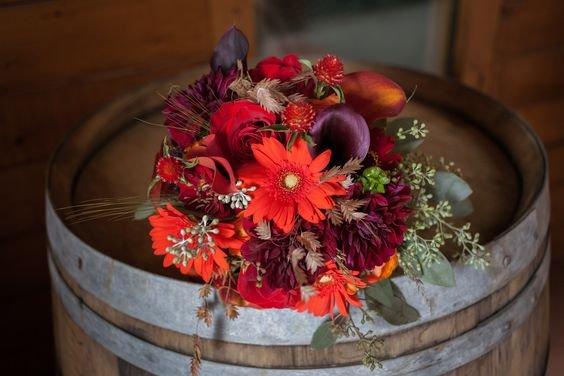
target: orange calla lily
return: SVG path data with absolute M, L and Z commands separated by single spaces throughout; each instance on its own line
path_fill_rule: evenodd
M 368 123 L 384 118 L 398 115 L 405 105 L 406 101 L 405 93 L 399 85 L 385 76 L 375 72 L 365 71 L 361 71 L 345 75 L 341 86 L 345 95 L 345 99 L 346 103 L 363 116 Z

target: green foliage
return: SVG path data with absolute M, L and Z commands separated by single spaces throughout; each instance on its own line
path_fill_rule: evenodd
M 472 204 L 469 198 L 473 191 L 467 182 L 465 181 L 459 176 L 451 172 L 445 171 L 437 171 L 435 175 L 435 179 L 432 191 L 434 202 L 448 201 L 451 206 L 453 217 L 461 217 L 469 215 L 473 210 Z
M 333 325 L 331 321 L 324 321 L 316 330 L 313 335 L 311 342 L 311 346 L 316 349 L 321 349 L 330 347 L 334 345 L 336 341 L 337 337 L 333 332 Z
M 449 222 L 454 215 L 453 204 L 458 205 L 458 213 L 469 210 L 462 207 L 468 204 L 470 195 L 472 191 L 466 182 L 452 172 L 436 172 L 435 167 L 428 159 L 419 156 L 409 155 L 400 166 L 405 180 L 412 188 L 414 197 L 411 204 L 414 213 L 409 227 L 404 236 L 404 242 L 400 248 L 400 265 L 406 274 L 414 279 L 419 279 L 444 286 L 454 286 L 454 279 L 451 268 L 441 250 L 448 240 L 458 246 L 459 250 L 455 257 L 464 263 L 479 268 L 484 268 L 488 263 L 489 255 L 479 241 L 479 234 L 471 234 L 469 222 L 460 227 Z M 442 272 L 447 274 L 439 276 Z
M 154 205 L 151 200 L 146 200 L 136 208 L 136 209 L 133 216 L 135 221 L 136 220 L 143 220 L 155 213 L 155 209 Z
M 392 135 L 397 139 L 394 147 L 394 151 L 399 153 L 406 154 L 414 150 L 422 144 L 428 133 L 428 131 L 425 124 L 414 118 L 398 118 L 389 122 L 386 128 L 386 133 Z
M 364 192 L 379 193 L 385 193 L 385 186 L 390 182 L 390 178 L 388 176 L 385 171 L 378 167 L 375 166 L 364 169 L 360 178 L 360 180 L 363 186 Z
M 454 287 L 456 283 L 453 269 L 449 261 L 442 253 L 438 253 L 438 257 L 434 262 L 430 263 L 422 263 L 422 271 L 421 280 L 424 282 L 441 286 L 448 287 Z
M 375 312 L 392 325 L 404 325 L 415 321 L 419 319 L 420 315 L 418 311 L 407 303 L 399 288 L 393 282 L 388 279 L 381 282 L 365 290 L 367 306 L 370 310 Z

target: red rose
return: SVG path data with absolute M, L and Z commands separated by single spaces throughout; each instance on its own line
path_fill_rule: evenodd
M 378 165 L 385 170 L 390 170 L 395 169 L 402 160 L 402 155 L 393 151 L 395 142 L 393 137 L 385 134 L 384 130 L 381 128 L 375 127 L 370 130 L 370 150 L 376 154 L 378 158 Z
M 211 134 L 207 141 L 208 147 L 207 154 L 210 155 L 222 156 L 228 160 L 234 168 L 246 161 L 252 159 L 251 144 L 261 141 L 261 135 L 257 128 L 273 124 L 276 120 L 276 116 L 272 113 L 263 109 L 260 105 L 246 100 L 240 100 L 236 101 L 223 103 L 219 109 L 211 116 Z
M 278 79 L 282 81 L 287 81 L 298 75 L 301 71 L 301 65 L 296 54 L 288 54 L 281 59 L 273 56 L 265 58 L 259 62 L 255 68 L 250 71 L 250 75 L 255 82 L 259 81 L 265 78 L 272 79 Z
M 268 284 L 265 278 L 263 278 L 261 287 L 257 287 L 257 271 L 255 265 L 250 265 L 245 272 L 240 272 L 238 280 L 237 289 L 242 298 L 244 299 L 252 305 L 262 308 L 293 308 L 300 299 L 300 295 L 299 288 L 294 290 L 286 291 L 281 288 L 274 289 L 268 286 Z

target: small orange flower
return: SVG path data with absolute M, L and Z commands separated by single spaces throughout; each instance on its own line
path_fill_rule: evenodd
M 165 255 L 163 265 L 167 267 L 174 264 L 184 274 L 195 274 L 201 276 L 205 282 L 209 282 L 214 275 L 221 275 L 230 269 L 225 254 L 222 249 L 240 249 L 242 241 L 235 237 L 236 233 L 233 224 L 221 223 L 217 220 L 204 216 L 200 222 L 195 222 L 169 204 L 166 208 L 158 208 L 156 214 L 149 217 L 149 221 L 153 228 L 150 232 L 153 242 L 154 255 Z
M 377 283 L 382 280 L 389 278 L 398 265 L 399 260 L 397 251 L 386 263 L 380 266 L 377 266 L 371 271 L 362 278 L 366 283 L 371 285 Z
M 313 159 L 304 140 L 298 139 L 289 151 L 274 137 L 263 138 L 261 144 L 253 144 L 252 149 L 256 162 L 248 165 L 239 170 L 239 177 L 247 184 L 252 184 L 259 187 L 252 193 L 252 200 L 243 215 L 247 217 L 252 216 L 252 220 L 256 224 L 263 220 L 272 220 L 285 233 L 290 232 L 294 225 L 297 214 L 310 223 L 318 223 L 326 218 L 321 210 L 330 209 L 335 205 L 331 196 L 343 195 L 347 193 L 340 183 L 345 176 L 336 176 L 325 181 L 321 182 L 322 171 L 329 163 L 331 155 L 330 150 L 326 150 Z
M 342 316 L 348 316 L 348 304 L 358 307 L 362 304 L 356 295 L 359 288 L 363 288 L 367 285 L 356 276 L 360 273 L 351 270 L 348 275 L 338 269 L 334 261 L 326 262 L 327 271 L 319 275 L 313 286 L 315 290 L 315 294 L 305 301 L 301 301 L 296 304 L 296 309 L 300 312 L 307 311 L 316 316 L 324 316 L 330 313 L 332 317 L 335 305 Z

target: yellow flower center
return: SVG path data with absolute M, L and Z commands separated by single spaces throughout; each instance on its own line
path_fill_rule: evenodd
M 300 178 L 296 175 L 292 173 L 287 173 L 284 177 L 282 181 L 283 187 L 287 189 L 292 190 L 297 187 L 300 181 Z
M 333 279 L 331 275 L 324 275 L 319 279 L 319 283 L 321 284 L 325 284 L 329 283 L 333 281 Z

